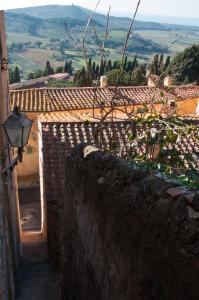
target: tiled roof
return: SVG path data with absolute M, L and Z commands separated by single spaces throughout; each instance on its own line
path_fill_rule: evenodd
M 58 200 L 62 201 L 64 190 L 64 176 L 65 160 L 67 156 L 78 143 L 84 142 L 104 146 L 101 148 L 106 148 L 110 145 L 111 137 L 113 137 L 122 144 L 128 137 L 132 129 L 132 122 L 114 122 L 111 127 L 106 125 L 105 126 L 101 125 L 97 122 L 91 122 L 87 124 L 84 122 L 75 122 L 53 122 L 41 123 L 42 129 L 42 148 L 43 162 L 42 160 L 44 183 L 45 199 L 47 204 L 56 204 Z
M 42 151 L 43 160 L 42 163 L 43 168 L 45 197 L 47 203 L 56 203 L 58 199 L 62 199 L 64 191 L 64 172 L 66 156 L 71 153 L 72 149 L 79 143 L 83 142 L 97 145 L 100 149 L 108 149 L 113 143 L 117 143 L 117 148 L 120 154 L 121 155 L 125 155 L 127 149 L 134 151 L 131 147 L 129 148 L 128 138 L 131 133 L 136 131 L 136 135 L 142 135 L 146 128 L 140 127 L 139 126 L 135 127 L 133 122 L 128 120 L 108 122 L 109 123 L 100 123 L 91 116 L 89 120 L 89 114 L 83 114 L 79 120 L 79 117 L 70 113 L 63 113 L 62 118 L 56 121 L 56 114 L 50 123 L 48 114 L 41 117 L 40 121 L 41 121 Z M 189 152 L 192 156 L 193 160 L 187 161 L 184 158 L 185 167 L 189 167 L 199 170 L 199 163 L 198 159 L 199 151 L 199 144 L 196 137 L 184 137 L 174 145 L 175 150 L 179 150 L 185 157 Z M 145 153 L 147 147 L 140 148 L 139 146 L 138 152 Z M 171 145 L 169 143 L 168 148 L 170 149 Z M 90 122 L 84 122 L 88 120 Z
M 11 108 L 12 110 L 14 106 L 18 106 L 22 112 L 32 112 L 36 111 L 41 112 L 50 111 L 51 106 L 50 106 L 46 100 L 45 94 L 44 93 L 42 89 L 31 89 L 27 90 L 11 91 L 10 94 Z
M 163 99 L 171 100 L 172 99 L 176 99 L 176 95 L 170 92 L 166 89 L 139 86 L 141 87 L 118 87 L 117 90 L 113 87 L 101 88 L 42 88 L 38 89 L 16 90 L 10 91 L 11 103 L 12 107 L 16 105 L 19 106 L 20 110 L 26 112 L 48 112 L 72 110 L 92 108 L 93 106 L 97 107 L 114 105 L 117 106 L 121 106 L 125 104 L 139 104 L 155 102 L 159 102 Z
M 199 97 L 199 86 L 195 85 L 186 85 L 184 86 L 176 86 L 171 88 L 170 91 L 179 99 L 183 99 Z

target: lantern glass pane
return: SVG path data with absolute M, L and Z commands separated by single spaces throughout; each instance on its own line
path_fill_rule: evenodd
M 16 129 L 10 128 L 6 128 L 6 131 L 10 142 L 13 147 L 22 147 L 22 129 Z
M 31 126 L 27 126 L 29 127 L 25 127 L 23 130 L 23 148 L 28 142 L 29 135 L 31 127 Z

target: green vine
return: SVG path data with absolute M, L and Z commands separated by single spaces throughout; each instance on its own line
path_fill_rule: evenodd
M 195 144 L 199 145 L 199 126 L 191 123 L 191 121 L 187 121 L 173 114 L 163 116 L 156 113 L 152 113 L 147 105 L 144 105 L 143 108 L 140 108 L 135 117 L 135 130 L 129 136 L 130 154 L 129 152 L 128 159 L 137 166 L 151 170 L 155 170 L 173 178 L 181 184 L 188 185 L 199 189 L 198 168 L 198 164 L 199 152 L 197 147 L 194 147 Z

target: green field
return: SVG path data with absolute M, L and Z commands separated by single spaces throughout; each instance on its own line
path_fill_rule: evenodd
M 144 30 L 142 31 L 135 31 L 138 33 L 144 38 L 150 39 L 168 48 L 172 55 L 172 56 L 179 52 L 183 50 L 187 47 L 195 43 L 199 43 L 199 29 L 198 32 L 193 32 L 189 31 L 189 32 L 170 31 L 166 31 L 156 30 L 157 31 L 151 30 Z
M 21 51 L 17 51 L 11 54 L 11 67 L 15 65 L 19 65 L 24 74 L 24 78 L 32 70 L 40 68 L 44 68 L 46 60 L 50 60 L 53 67 L 55 67 L 63 65 L 65 60 L 73 60 L 73 65 L 76 69 L 80 68 L 84 64 L 84 60 L 83 56 L 81 52 L 74 49 L 64 49 L 64 58 L 61 62 L 55 58 L 52 54 L 59 55 L 58 49 L 52 50 L 50 44 L 51 35 L 48 37 L 36 37 L 21 33 L 15 33 L 9 32 L 7 41 L 9 47 L 13 42 L 18 43 L 25 43 L 29 42 L 34 43 L 38 42 L 42 42 L 41 49 L 37 48 L 31 48 Z M 169 52 L 165 55 L 171 55 L 172 57 L 178 53 L 194 43 L 198 43 L 199 39 L 199 33 L 184 33 L 173 31 L 164 31 L 144 30 L 142 31 L 135 31 L 136 35 L 138 32 L 140 36 L 146 39 L 149 39 L 163 46 L 164 47 L 168 47 Z M 114 49 L 115 48 L 106 48 L 107 59 L 116 60 L 121 59 L 122 47 Z M 126 32 L 121 30 L 114 30 L 110 32 L 110 38 L 117 39 L 123 41 L 125 40 Z M 100 53 L 99 49 L 95 46 L 89 44 L 89 49 L 92 49 L 92 59 L 99 62 Z M 157 52 L 153 52 L 149 54 L 140 55 L 145 57 L 138 60 L 143 62 L 148 63 Z M 132 58 L 136 55 L 139 57 L 140 52 L 128 52 L 129 59 Z
M 49 40 L 48 38 L 40 37 L 30 36 L 30 34 L 24 33 L 12 32 L 8 32 L 7 35 L 7 42 L 8 46 L 13 42 L 19 42 L 23 43 L 28 42 L 36 42 L 40 41 L 45 44 L 49 42 Z
M 82 52 L 76 49 L 73 43 L 66 32 L 64 23 L 67 19 L 67 25 L 79 48 L 82 49 L 82 34 L 84 30 L 89 12 L 79 7 L 74 6 L 54 7 L 48 6 L 48 9 L 45 7 L 32 8 L 12 11 L 6 14 L 7 36 L 7 41 L 9 52 L 9 57 L 10 69 L 16 65 L 20 67 L 22 77 L 26 78 L 28 73 L 38 68 L 43 69 L 47 60 L 50 60 L 53 67 L 63 66 L 66 60 L 72 60 L 75 69 L 80 68 L 84 63 L 84 58 Z M 136 21 L 133 32 L 130 36 L 127 52 L 128 58 L 133 59 L 136 55 L 140 61 L 149 64 L 153 56 L 157 54 L 163 53 L 172 57 L 189 46 L 199 41 L 199 27 L 194 27 L 173 25 Z M 120 60 L 129 24 L 129 20 L 124 18 L 112 18 L 111 16 L 110 21 L 109 35 L 105 44 L 105 51 L 107 60 Z M 99 62 L 100 58 L 100 53 L 92 25 L 86 36 L 86 44 L 87 56 L 92 58 L 93 61 Z M 98 35 L 100 40 L 104 35 L 106 17 L 100 14 L 96 14 L 95 19 Z M 65 14 L 67 18 L 63 18 L 63 9 Z M 39 15 L 39 18 L 34 16 Z

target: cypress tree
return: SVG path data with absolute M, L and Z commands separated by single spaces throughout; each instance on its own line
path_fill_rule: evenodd
M 96 79 L 99 75 L 99 70 L 100 72 L 99 68 L 100 70 L 99 65 L 98 63 L 96 66 L 96 69 L 95 73 L 96 75 Z
M 113 66 L 112 70 L 113 69 L 119 69 L 120 65 L 118 61 L 114 61 Z
M 53 74 L 54 74 L 54 70 L 52 66 L 51 68 L 51 65 L 49 61 L 47 61 L 46 64 L 45 70 L 43 75 L 46 76 Z
M 16 66 L 14 70 L 14 83 L 17 83 L 21 81 L 20 74 L 18 66 Z
M 16 83 L 14 81 L 14 71 L 12 70 L 9 71 L 9 76 L 10 84 Z
M 110 60 L 108 60 L 108 63 L 106 69 L 107 72 L 112 70 L 112 61 Z
M 79 70 L 75 73 L 73 82 L 74 86 L 81 87 L 85 87 L 92 86 L 93 81 L 92 78 L 91 74 L 89 70 L 85 69 L 85 67 L 84 67 L 80 70 Z
M 92 65 L 92 69 L 93 77 L 96 78 L 96 65 L 95 60 Z
M 92 60 L 93 59 L 89 58 L 88 64 L 91 69 L 92 64 Z
M 105 71 L 105 64 L 104 60 L 101 60 L 100 69 L 100 76 L 104 75 Z
M 137 86 L 141 85 L 145 85 L 146 83 L 146 66 L 145 64 L 141 64 L 137 66 L 132 73 L 131 80 L 131 84 L 133 85 L 137 85 Z
M 138 68 L 139 63 L 138 65 L 137 57 L 135 55 L 132 65 L 132 72 L 137 66 Z
M 64 67 L 64 72 L 67 73 L 68 71 L 68 62 L 66 60 Z
M 70 60 L 68 68 L 68 72 L 71 76 L 73 72 L 72 61 Z
M 163 72 L 164 68 L 164 56 L 162 53 L 159 60 L 159 62 L 158 69 L 159 67 L 158 74 L 159 72 L 158 76 L 159 75 Z
M 126 69 L 127 73 L 128 72 L 132 71 L 133 67 L 133 63 L 130 61 L 128 61 Z
M 69 73 L 71 76 L 73 71 L 72 65 L 72 61 L 68 62 L 68 61 L 65 62 L 64 71 L 65 73 Z
M 127 68 L 128 58 L 129 57 L 125 56 L 124 65 L 123 69 L 126 71 L 127 71 Z
M 170 58 L 172 57 L 168 56 L 167 56 L 164 66 L 164 70 L 165 72 L 170 64 Z
M 153 75 L 159 75 L 159 55 L 155 55 L 153 59 L 152 63 L 150 67 L 150 74 Z
M 50 72 L 50 76 L 52 74 L 54 74 L 54 70 L 52 66 Z

